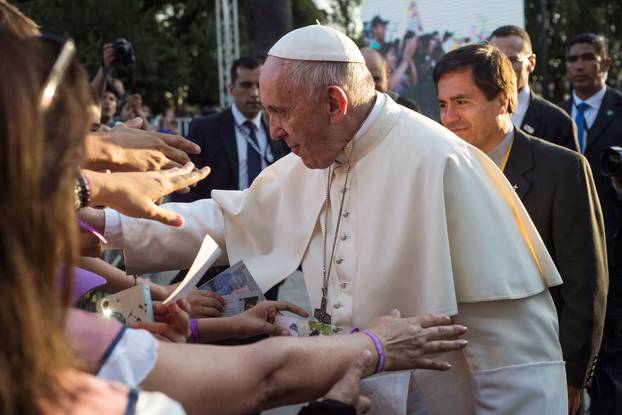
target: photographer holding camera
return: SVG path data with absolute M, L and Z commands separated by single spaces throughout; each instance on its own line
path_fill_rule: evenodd
M 100 99 L 104 92 L 107 79 L 112 68 L 116 65 L 127 65 L 134 64 L 135 60 L 135 55 L 133 45 L 127 39 L 119 38 L 112 43 L 107 43 L 102 46 L 102 63 L 97 73 L 91 82 L 91 87 L 97 94 Z

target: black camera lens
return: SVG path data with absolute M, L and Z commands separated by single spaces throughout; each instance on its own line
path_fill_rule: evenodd
M 614 146 L 605 149 L 601 155 L 602 169 L 601 174 L 608 177 L 617 176 L 622 176 L 622 147 Z
M 118 38 L 113 42 L 114 60 L 115 64 L 120 65 L 129 65 L 135 63 L 135 55 L 133 45 L 126 39 L 122 38 Z

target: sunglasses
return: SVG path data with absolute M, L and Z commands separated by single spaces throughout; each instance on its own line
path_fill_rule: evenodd
M 60 46 L 60 51 L 56 60 L 44 84 L 39 102 L 39 111 L 45 113 L 51 105 L 59 85 L 65 75 L 76 52 L 75 44 L 72 39 L 65 39 L 52 35 L 43 35 L 38 38 L 44 42 Z

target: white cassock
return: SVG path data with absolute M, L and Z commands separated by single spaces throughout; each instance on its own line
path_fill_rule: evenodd
M 467 349 L 438 357 L 454 363 L 449 372 L 414 371 L 419 398 L 414 409 L 427 408 L 428 414 L 567 414 L 566 375 L 559 342 L 557 315 L 547 287 L 561 284 L 561 279 L 531 220 L 503 174 L 488 157 L 435 122 L 395 104 L 387 95 L 378 94 L 374 109 L 355 136 L 348 183 L 329 286 L 329 311 L 335 324 L 342 327 L 365 327 L 374 319 L 397 307 L 405 317 L 431 313 L 453 314 L 455 321 L 469 327 Z M 125 250 L 126 265 L 130 273 L 189 267 L 206 232 L 226 251 L 230 264 L 242 259 L 265 291 L 293 272 L 301 262 L 312 308 L 319 307 L 322 287 L 323 236 L 321 228 L 328 229 L 328 251 L 331 247 L 346 173 L 345 155 L 341 154 L 330 169 L 310 170 L 292 153 L 263 171 L 246 191 L 214 191 L 210 200 L 164 206 L 185 216 L 186 224 L 180 228 L 168 227 L 155 222 L 122 217 L 108 210 L 106 237 Z M 333 174 L 327 227 L 322 213 L 329 171 Z

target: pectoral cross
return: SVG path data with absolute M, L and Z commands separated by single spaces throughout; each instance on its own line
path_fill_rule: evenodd
M 316 308 L 314 311 L 314 316 L 319 322 L 330 325 L 331 323 L 331 318 L 330 314 L 328 314 L 326 310 L 327 308 L 327 300 L 325 296 L 323 296 L 321 300 L 321 303 L 320 308 Z

